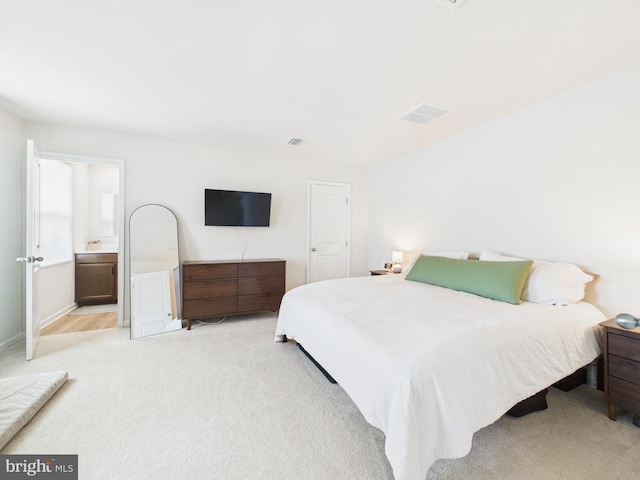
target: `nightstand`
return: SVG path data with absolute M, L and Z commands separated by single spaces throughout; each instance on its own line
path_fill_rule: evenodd
M 633 329 L 625 329 L 616 324 L 615 319 L 611 319 L 599 324 L 604 328 L 604 359 L 605 363 L 604 378 L 605 400 L 608 404 L 609 419 L 616 420 L 616 408 L 621 407 L 633 413 L 640 413 L 640 327 Z
M 370 270 L 370 274 L 371 276 L 382 275 L 391 275 L 395 273 L 386 270 L 382 269 L 383 270 Z

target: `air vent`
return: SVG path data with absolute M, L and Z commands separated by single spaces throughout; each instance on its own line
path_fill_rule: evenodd
M 292 137 L 288 142 L 288 144 L 294 146 L 299 146 L 302 142 L 303 144 L 303 140 L 298 138 Z
M 436 2 L 449 8 L 453 10 L 454 9 L 458 8 L 461 4 L 463 4 L 464 0 L 435 0 Z
M 452 110 L 428 104 L 421 104 L 406 114 L 397 119 L 422 125 L 428 124 L 443 117 L 452 112 Z

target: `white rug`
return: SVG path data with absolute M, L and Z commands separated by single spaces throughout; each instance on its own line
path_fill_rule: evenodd
M 38 411 L 58 390 L 67 380 L 68 376 L 66 371 L 55 371 L 50 372 L 0 379 L 0 451 L 23 426 L 27 424 Z
M 96 314 L 117 312 L 117 304 L 110 304 L 106 305 L 97 305 L 83 306 L 76 309 L 68 313 L 67 315 L 89 315 Z

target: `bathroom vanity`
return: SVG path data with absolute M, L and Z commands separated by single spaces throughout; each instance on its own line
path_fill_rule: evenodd
M 75 253 L 75 299 L 78 306 L 117 303 L 118 253 L 93 252 Z

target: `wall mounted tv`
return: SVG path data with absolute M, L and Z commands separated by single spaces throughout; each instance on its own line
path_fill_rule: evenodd
M 271 197 L 271 193 L 248 192 L 223 190 L 205 189 L 205 226 L 241 226 L 268 227 L 270 222 Z

